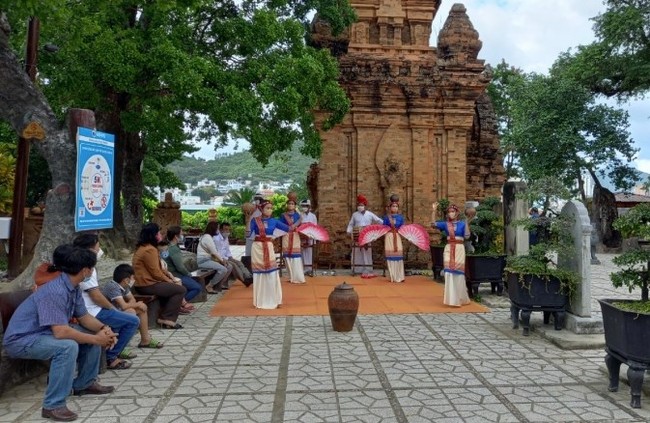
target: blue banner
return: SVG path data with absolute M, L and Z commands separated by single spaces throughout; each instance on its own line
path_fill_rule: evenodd
M 75 230 L 80 231 L 113 228 L 113 200 L 114 144 L 114 135 L 97 131 L 87 128 L 79 127 L 77 132 L 76 197 Z

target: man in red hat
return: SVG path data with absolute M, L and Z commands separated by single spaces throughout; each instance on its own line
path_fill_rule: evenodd
M 370 243 L 363 246 L 358 246 L 356 241 L 359 233 L 363 227 L 373 224 L 382 224 L 383 220 L 367 209 L 368 202 L 364 195 L 359 194 L 357 197 L 357 210 L 352 215 L 347 228 L 347 233 L 351 234 L 353 242 L 352 258 L 352 274 L 361 273 L 363 278 L 370 278 L 374 277 L 372 266 L 372 248 Z

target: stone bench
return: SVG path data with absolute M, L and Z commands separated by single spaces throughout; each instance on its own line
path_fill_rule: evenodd
M 202 289 L 201 293 L 191 300 L 192 303 L 199 302 L 203 302 L 207 301 L 207 295 L 206 286 L 208 283 L 216 273 L 216 271 L 212 269 L 198 269 L 191 272 L 191 277 L 202 285 Z
M 0 394 L 9 388 L 33 378 L 48 371 L 49 367 L 49 360 L 14 359 L 7 356 L 3 349 L 0 358 Z M 28 290 L 20 291 L 6 292 L 0 294 L 0 312 L 2 323 L 3 334 L 8 325 L 9 321 L 17 308 L 33 291 Z M 0 343 L 2 338 L 0 336 Z
M 133 293 L 134 297 L 136 301 L 141 301 L 147 305 L 148 321 L 148 326 L 150 329 L 157 327 L 157 321 L 161 306 L 157 296 L 155 295 L 144 295 Z

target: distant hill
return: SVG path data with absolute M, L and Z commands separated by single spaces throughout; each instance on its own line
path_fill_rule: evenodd
M 612 192 L 619 192 L 614 185 L 610 179 L 606 177 L 600 177 L 600 181 L 603 187 L 611 191 Z M 637 169 L 637 170 L 639 177 L 639 181 L 635 184 L 638 185 L 642 184 L 649 179 L 647 178 L 650 177 L 650 174 L 641 171 Z
M 242 178 L 251 180 L 255 182 L 269 180 L 284 182 L 290 179 L 297 183 L 304 184 L 309 166 L 317 160 L 303 155 L 298 152 L 299 146 L 296 146 L 291 153 L 278 154 L 273 156 L 266 167 L 261 166 L 248 151 L 240 152 L 229 155 L 221 156 L 213 160 L 208 160 L 186 157 L 167 166 L 167 169 L 173 172 L 185 183 L 195 183 L 203 179 L 214 180 L 224 180 Z

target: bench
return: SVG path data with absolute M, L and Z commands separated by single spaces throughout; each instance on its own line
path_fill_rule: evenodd
M 212 269 L 198 269 L 191 272 L 190 275 L 194 280 L 198 282 L 202 285 L 202 292 L 190 301 L 191 303 L 202 302 L 207 301 L 207 295 L 206 286 L 208 283 L 216 273 L 216 270 Z
M 157 327 L 157 321 L 160 310 L 160 302 L 156 295 L 144 295 L 133 293 L 133 295 L 136 301 L 141 301 L 147 305 L 148 321 L 148 326 L 150 329 Z
M 12 387 L 24 382 L 48 371 L 49 367 L 49 360 L 14 359 L 7 356 L 3 350 L 0 359 L 0 395 L 8 388 Z M 5 292 L 0 294 L 0 312 L 2 323 L 3 334 L 8 325 L 9 321 L 17 308 L 32 292 L 31 289 L 22 291 Z

